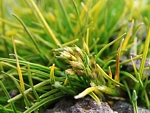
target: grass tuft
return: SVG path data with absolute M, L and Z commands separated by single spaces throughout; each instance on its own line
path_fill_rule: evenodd
M 149 51 L 150 33 L 149 20 L 150 16 L 149 12 L 150 8 L 149 7 L 150 3 L 146 0 L 141 1 L 115 0 L 87 0 L 82 1 L 70 0 L 71 1 L 53 0 L 49 1 L 43 0 L 29 0 L 21 1 L 12 0 L 8 1 L 1 0 L 0 9 L 1 9 L 0 26 L 0 98 L 0 111 L 5 113 L 14 112 L 18 113 L 45 112 L 48 107 L 57 102 L 60 98 L 71 96 L 76 99 L 83 98 L 88 95 L 90 96 L 100 105 L 102 101 L 110 101 L 110 99 L 116 101 L 116 99 L 123 100 L 129 102 L 133 105 L 134 111 L 135 113 L 139 112 L 137 106 L 141 106 L 150 109 L 150 97 L 149 86 L 150 88 L 149 71 Z

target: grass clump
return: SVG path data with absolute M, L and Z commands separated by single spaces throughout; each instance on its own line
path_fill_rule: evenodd
M 61 98 L 65 96 L 72 96 L 76 99 L 82 98 L 87 95 L 89 95 L 100 105 L 101 100 L 108 101 L 114 99 L 126 100 L 131 102 L 134 108 L 134 112 L 138 113 L 137 105 L 150 108 L 150 103 L 149 98 L 150 94 L 149 89 L 150 85 L 149 76 L 149 43 L 150 37 L 149 16 L 149 2 L 146 0 L 141 1 L 115 0 L 99 0 L 76 1 L 74 0 L 67 1 L 55 0 L 50 1 L 34 0 L 22 0 L 18 1 L 12 0 L 7 1 L 1 0 L 0 35 L 0 86 L 0 112 L 13 112 L 18 113 L 22 112 L 26 113 L 35 112 L 44 112 L 47 107 Z

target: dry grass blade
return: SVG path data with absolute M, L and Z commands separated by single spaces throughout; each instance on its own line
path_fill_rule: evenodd
M 96 87 L 91 87 L 87 88 L 82 92 L 79 94 L 73 97 L 76 99 L 82 98 L 89 94 L 90 93 L 94 91 L 95 91 Z
M 55 83 L 55 78 L 54 73 L 55 65 L 54 63 L 51 67 L 50 72 L 50 83 L 53 84 Z
M 26 91 L 25 90 L 24 82 L 22 73 L 19 62 L 17 54 L 15 42 L 12 36 L 13 48 L 14 46 L 14 52 L 16 59 L 17 68 L 20 82 L 20 84 L 22 92 Z
M 134 20 L 132 20 L 132 23 L 130 28 L 125 38 L 124 42 L 122 46 L 122 50 L 125 50 L 127 47 L 127 45 L 131 36 L 132 31 L 134 23 Z
M 120 59 L 121 55 L 122 45 L 124 41 L 124 39 L 123 39 L 118 50 L 117 56 L 116 59 L 116 71 L 114 79 L 119 82 L 120 82 Z

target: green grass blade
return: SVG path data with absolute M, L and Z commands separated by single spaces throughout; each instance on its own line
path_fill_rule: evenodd
M 122 37 L 127 33 L 125 33 L 119 37 L 108 44 L 101 49 L 96 56 L 96 59 L 99 58 L 103 51 L 116 42 L 121 39 L 122 39 Z
M 0 21 L 4 22 L 6 24 L 11 27 L 13 27 L 19 29 L 25 29 L 20 25 L 18 25 L 11 22 L 5 19 L 1 18 L 0 17 Z M 44 34 L 44 31 L 42 30 L 30 27 L 27 27 L 29 30 L 35 33 L 42 34 Z
M 22 95 L 23 95 L 26 107 L 29 107 L 31 104 L 27 97 L 26 93 L 25 95 L 21 88 L 19 84 L 12 75 L 9 75 L 9 76 L 14 82 L 16 86 Z M 8 100 L 8 102 L 9 102 L 9 101 Z
M 73 4 L 75 8 L 78 20 L 80 28 L 81 31 L 81 26 L 82 28 L 81 23 L 79 16 L 80 17 L 78 8 L 76 3 L 75 0 L 72 0 Z
M 71 33 L 73 34 L 73 32 L 74 34 L 73 29 L 69 20 L 66 9 L 65 8 L 62 0 L 58 0 L 63 12 L 66 19 L 66 21 L 69 27 Z
M 1 105 L 0 104 L 0 108 L 1 112 L 8 113 L 9 113 L 8 110 Z M 12 109 L 12 111 L 13 111 L 13 110 Z
M 139 82 L 137 78 L 136 78 L 131 74 L 125 71 L 121 71 L 120 73 L 124 75 L 128 78 L 129 77 L 130 78 L 135 82 L 136 82 L 137 85 Z
M 52 90 L 47 92 L 40 96 L 41 99 L 47 97 L 60 91 L 59 89 L 52 89 Z
M 46 81 L 41 82 L 36 85 L 33 86 L 35 87 L 33 88 L 38 89 L 45 85 L 49 84 L 49 80 L 44 80 Z M 8 102 L 12 102 L 18 99 L 22 98 L 23 94 L 21 94 L 23 93 L 19 94 L 12 98 L 8 100 Z M 25 96 L 26 95 L 31 91 L 32 91 L 32 88 L 30 88 L 24 91 Z
M 126 87 L 122 84 L 109 77 L 110 76 L 106 74 L 101 67 L 97 64 L 97 66 L 100 72 L 104 77 L 105 78 L 118 86 L 124 90 L 125 88 Z
M 29 83 L 32 89 L 33 93 L 37 100 L 38 101 L 40 101 L 40 99 L 34 87 L 33 80 L 32 82 L 32 77 L 30 69 L 30 65 L 28 64 L 27 68 L 28 66 L 28 77 Z
M 129 97 L 129 98 L 131 102 L 131 94 L 130 89 L 126 81 L 123 80 L 123 83 L 125 87 Z
M 144 67 L 146 59 L 148 53 L 150 40 L 150 25 L 148 28 L 148 34 L 146 38 L 145 43 L 143 54 L 142 59 L 140 66 L 139 73 L 141 78 L 143 79 L 143 78 L 142 74 L 143 76 Z
M 51 95 L 48 97 L 43 99 L 39 102 L 34 103 L 34 105 L 33 105 L 25 111 L 22 113 L 30 113 L 34 111 L 42 106 L 46 104 L 57 100 L 58 99 L 62 98 L 64 95 L 63 96 L 62 92 L 58 92 L 58 93 Z
M 116 89 L 115 88 L 111 88 L 104 85 L 100 85 L 96 87 L 102 92 L 109 95 L 114 96 L 121 96 L 120 92 Z
M 33 37 L 28 29 L 24 23 L 17 15 L 13 14 L 12 14 L 22 25 L 30 38 L 34 44 L 37 50 L 43 59 L 44 57 L 40 49 L 40 48 Z
M 150 109 L 150 101 L 149 96 L 144 88 L 144 94 L 146 102 L 147 108 Z
M 6 88 L 2 82 L 0 80 L 0 84 L 7 98 L 10 99 L 11 98 Z M 12 109 L 14 113 L 18 113 L 17 112 L 16 108 L 13 102 L 10 102 Z
M 134 113 L 138 113 L 137 100 L 138 96 L 137 95 L 136 90 L 133 90 L 132 96 L 131 99 L 133 105 L 134 111 Z
M 1 0 L 1 18 L 4 19 L 5 19 L 5 5 L 4 0 Z M 3 39 L 4 44 L 6 52 L 6 56 L 9 57 L 8 54 L 9 56 L 9 52 L 7 44 L 5 39 Z M 5 36 L 6 32 L 6 26 L 4 22 L 2 22 L 2 35 Z

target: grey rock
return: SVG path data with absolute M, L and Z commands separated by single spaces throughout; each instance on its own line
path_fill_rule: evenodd
M 133 72 L 134 71 L 132 62 L 128 62 L 130 63 L 125 64 L 126 68 L 125 70 L 129 72 Z M 133 61 L 136 68 L 138 71 L 140 68 L 142 58 L 140 58 L 138 59 Z M 133 58 L 137 56 L 136 54 L 130 53 L 129 58 L 126 57 L 128 56 L 122 56 L 120 59 L 121 63 L 122 62 L 128 59 L 131 59 L 131 56 Z M 146 58 L 144 68 L 145 66 L 145 68 L 150 66 L 150 58 Z M 149 68 L 148 70 L 144 70 L 143 74 L 146 76 L 150 76 L 150 73 Z
M 83 99 L 80 99 L 75 105 L 70 108 L 70 113 L 113 113 L 113 111 L 110 107 L 106 102 L 101 102 L 101 105 L 99 105 L 94 101 L 92 101 L 94 100 L 88 97 L 87 97 Z
M 113 110 L 119 113 L 134 113 L 132 105 L 126 102 L 121 101 L 117 101 L 119 102 L 116 102 L 112 108 Z M 144 109 L 146 108 L 138 107 L 138 112 L 141 113 L 150 113 L 150 110 Z
M 75 103 L 77 101 L 70 98 L 64 98 L 62 99 L 56 103 L 57 104 L 53 107 L 55 108 L 49 109 L 48 109 L 44 112 L 47 113 L 70 113 L 68 112 L 72 105 L 73 106 Z
M 123 101 L 119 101 L 115 103 L 112 107 L 111 109 L 110 106 L 105 102 L 101 102 L 101 105 L 98 105 L 93 99 L 89 97 L 85 97 L 85 98 L 77 100 L 70 98 L 63 98 L 62 100 L 58 101 L 54 107 L 55 108 L 49 109 L 48 109 L 44 112 L 47 113 L 134 113 L 132 105 L 128 103 Z M 138 107 L 138 109 L 139 113 L 150 113 L 150 110 L 144 109 L 146 108 Z
M 101 102 L 101 105 L 98 105 L 93 99 L 89 97 L 85 97 L 85 98 L 77 100 L 62 99 L 61 101 L 57 103 L 53 109 L 48 109 L 44 112 L 47 113 L 114 113 L 112 109 L 110 107 L 106 102 Z
M 14 90 L 10 90 L 9 93 L 9 94 L 11 98 L 17 95 L 18 91 L 17 93 L 17 90 L 13 89 Z

